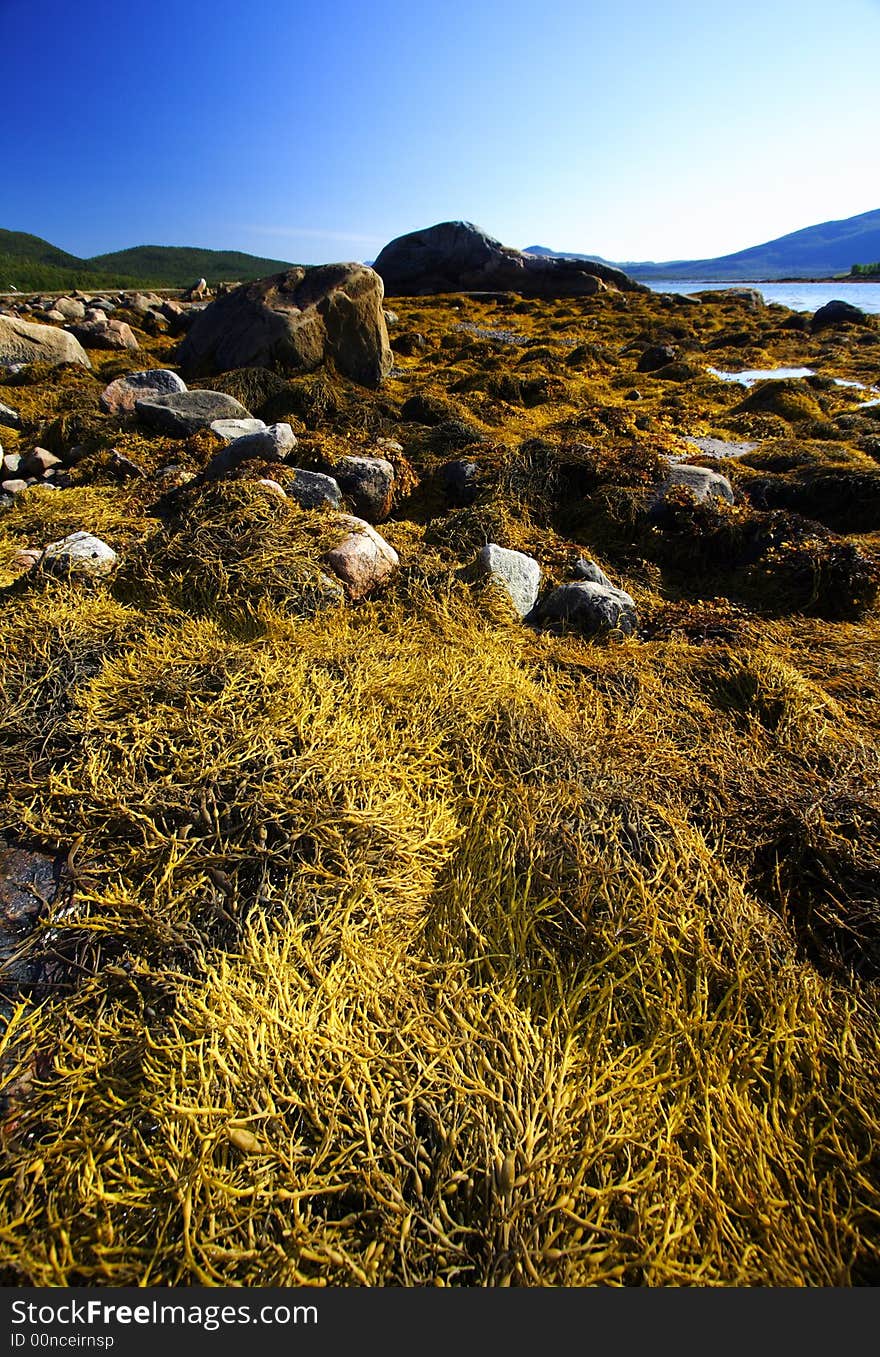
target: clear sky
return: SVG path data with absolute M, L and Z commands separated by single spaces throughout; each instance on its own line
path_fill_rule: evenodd
M 405 232 L 453 217 L 473 220 L 510 245 L 541 244 L 623 260 L 697 258 L 730 252 L 815 223 L 880 208 L 880 0 L 700 0 L 370 0 L 84 0 L 0 0 L 4 104 L 0 188 L 0 226 L 38 234 L 80 256 L 147 243 L 231 248 L 302 263 L 373 258 L 385 242 Z

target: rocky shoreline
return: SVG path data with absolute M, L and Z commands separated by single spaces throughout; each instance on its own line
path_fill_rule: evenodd
M 153 1284 L 684 1284 L 851 1284 L 875 1275 L 877 1183 L 851 1173 L 865 1137 L 880 1124 L 876 1003 L 880 964 L 880 619 L 880 408 L 865 390 L 880 383 L 880 323 L 842 301 L 809 318 L 741 289 L 668 296 L 586 269 L 522 266 L 521 255 L 449 222 L 376 260 L 403 292 L 360 264 L 296 270 L 222 293 L 31 296 L 0 307 L 0 659 L 6 795 L 0 817 L 0 945 L 5 1023 L 3 1136 L 12 1171 L 0 1195 L 6 1284 L 132 1285 Z M 814 375 L 737 384 L 709 373 L 809 366 Z M 802 1146 L 822 1143 L 822 1181 Z

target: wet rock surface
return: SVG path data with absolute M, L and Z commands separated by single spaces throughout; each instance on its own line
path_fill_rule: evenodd
M 49 977 L 51 963 L 39 949 L 28 950 L 26 945 L 40 922 L 58 901 L 68 899 L 73 891 L 65 854 L 53 854 L 22 847 L 0 847 L 0 997 L 7 999 L 35 992 Z

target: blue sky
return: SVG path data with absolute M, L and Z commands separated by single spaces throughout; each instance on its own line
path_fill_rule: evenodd
M 325 0 L 321 4 L 294 0 L 86 0 L 0 0 L 5 109 L 0 201 L 0 226 L 33 232 L 81 256 L 146 243 L 233 248 L 301 263 L 370 258 L 392 237 L 443 219 L 469 218 L 511 245 L 543 244 L 624 259 L 704 257 L 732 251 L 814 223 L 880 208 L 880 0 L 748 0 L 720 9 L 705 0 L 580 0 L 475 0 L 467 7 L 452 0 Z

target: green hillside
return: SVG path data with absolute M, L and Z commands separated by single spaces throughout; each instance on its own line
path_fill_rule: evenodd
M 78 258 L 36 235 L 0 229 L 0 291 L 55 291 L 73 289 L 93 290 L 138 287 L 186 287 L 204 276 L 210 285 L 225 281 L 246 281 L 276 273 L 291 266 L 284 261 L 257 257 L 241 252 L 182 247 L 141 246 L 89 258 Z
M 0 255 L 56 268 L 77 269 L 83 267 L 85 261 L 60 249 L 46 240 L 27 233 L 0 229 Z
M 244 281 L 263 277 L 285 270 L 291 266 L 288 262 L 258 257 L 235 251 L 218 251 L 198 248 L 146 245 L 94 257 L 87 261 L 91 267 L 105 271 L 129 273 L 164 281 L 167 286 L 188 286 L 203 276 L 209 284 L 225 281 Z

